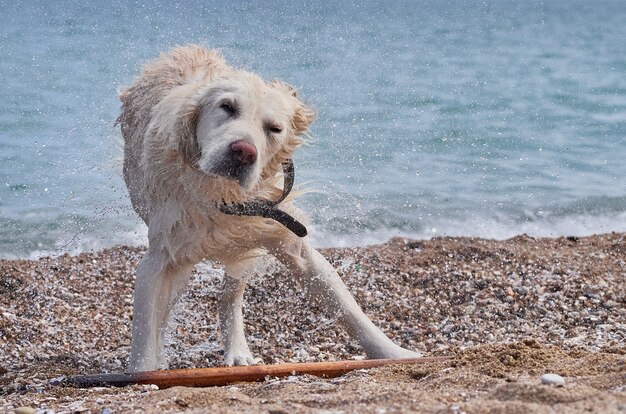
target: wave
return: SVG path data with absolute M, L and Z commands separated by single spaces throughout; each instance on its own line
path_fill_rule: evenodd
M 440 236 L 456 236 L 477 237 L 502 240 L 522 234 L 538 237 L 581 236 L 613 232 L 626 232 L 626 196 L 606 197 L 587 197 L 567 203 L 535 207 L 529 210 L 512 207 L 480 210 L 454 207 L 442 208 L 437 215 L 433 206 L 414 206 L 406 208 L 396 200 L 387 199 L 388 205 L 373 206 L 371 200 L 360 200 L 344 192 L 331 196 L 332 200 L 324 197 L 312 197 L 308 201 L 315 201 L 304 208 L 313 217 L 309 226 L 310 240 L 315 247 L 343 247 L 369 245 L 383 243 L 393 237 L 424 239 Z M 0 259 L 30 258 L 67 253 L 75 254 L 87 251 L 93 251 L 120 245 L 143 246 L 147 244 L 147 227 L 127 209 L 114 209 L 100 212 L 96 220 L 91 215 L 66 214 L 34 214 L 17 218 L 0 217 Z
M 373 230 L 351 233 L 339 233 L 327 232 L 313 225 L 310 232 L 313 245 L 318 248 L 333 247 L 348 247 L 370 245 L 383 243 L 394 237 L 403 237 L 413 239 L 429 239 L 440 236 L 459 237 L 475 237 L 500 240 L 504 240 L 521 234 L 525 234 L 534 237 L 586 236 L 614 232 L 626 232 L 626 212 L 612 214 L 592 215 L 584 214 L 559 217 L 555 216 L 538 217 L 520 222 L 518 218 L 504 217 L 476 217 L 457 219 L 439 219 L 426 221 L 420 230 L 407 230 L 396 227 L 383 227 Z
M 495 203 L 500 208 L 488 209 L 473 209 L 453 207 L 443 208 L 437 215 L 431 206 L 420 213 L 420 208 L 415 206 L 408 211 L 398 208 L 367 208 L 353 200 L 352 207 L 334 216 L 318 215 L 318 219 L 312 225 L 311 237 L 316 247 L 343 247 L 383 243 L 393 237 L 403 237 L 419 239 L 427 239 L 439 236 L 476 237 L 502 240 L 521 234 L 539 237 L 582 236 L 613 232 L 626 232 L 626 195 L 611 197 L 587 197 L 561 204 L 553 204 L 527 209 L 511 206 L 505 209 L 501 208 L 504 203 Z

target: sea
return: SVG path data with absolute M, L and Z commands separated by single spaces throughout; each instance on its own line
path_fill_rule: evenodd
M 296 184 L 307 191 L 296 203 L 311 215 L 310 236 L 315 247 L 378 244 L 396 236 L 423 239 L 442 236 L 469 236 L 504 239 L 525 233 L 533 237 L 580 236 L 626 230 L 626 1 L 306 1 L 302 0 L 246 1 L 42 1 L 0 0 L 0 258 L 24 258 L 101 249 L 121 244 L 146 245 L 148 231 L 133 211 L 121 177 L 122 139 L 115 121 L 120 105 L 115 93 L 136 76 L 142 63 L 177 45 L 196 43 L 220 50 L 232 65 L 255 72 L 269 80 L 279 78 L 297 87 L 301 97 L 318 112 L 309 141 L 295 156 Z

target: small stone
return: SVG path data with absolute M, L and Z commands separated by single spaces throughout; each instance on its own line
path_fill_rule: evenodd
M 23 407 L 19 407 L 14 410 L 15 414 L 32 414 L 36 412 L 36 409 L 31 407 L 27 407 L 25 406 Z
M 49 385 L 53 386 L 57 386 L 62 384 L 66 377 L 64 376 L 60 376 L 54 378 L 49 381 Z
M 550 385 L 563 386 L 565 385 L 565 381 L 564 378 L 559 375 L 555 374 L 545 374 L 540 377 L 540 379 L 542 384 Z

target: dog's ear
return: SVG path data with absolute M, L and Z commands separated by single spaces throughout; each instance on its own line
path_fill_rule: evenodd
M 292 128 L 295 136 L 301 136 L 307 132 L 311 123 L 315 120 L 315 111 L 301 101 L 297 91 L 293 86 L 279 80 L 273 80 L 271 83 L 272 86 L 292 96 L 297 101 L 294 115 L 292 121 Z
M 310 125 L 315 119 L 315 113 L 313 109 L 303 103 L 299 99 L 299 105 L 297 106 L 295 114 L 292 121 L 294 130 L 294 134 L 299 136 L 305 134 L 308 130 Z
M 295 110 L 291 122 L 291 132 L 287 141 L 266 165 L 262 173 L 262 179 L 272 179 L 281 169 L 282 163 L 291 158 L 293 153 L 303 142 L 303 135 L 308 131 L 310 124 L 315 120 L 315 112 L 301 101 L 295 88 L 288 84 L 278 80 L 270 82 L 270 86 L 276 88 L 286 94 L 292 100 Z
M 194 168 L 197 166 L 197 162 L 201 156 L 196 135 L 197 131 L 197 126 L 202 108 L 198 105 L 190 105 L 179 119 L 179 128 L 180 133 L 178 145 L 178 152 L 185 163 Z
M 168 148 L 178 152 L 185 162 L 194 167 L 200 154 L 196 138 L 196 127 L 201 109 L 196 97 L 197 91 L 227 66 L 219 51 L 206 49 L 195 44 L 175 48 L 146 63 L 142 68 L 141 74 L 130 86 L 119 91 L 118 96 L 122 104 L 121 112 L 116 122 L 122 126 L 122 130 L 139 131 L 147 127 L 145 120 L 150 119 L 155 126 L 172 126 L 172 130 L 165 131 L 165 128 L 157 128 L 158 133 L 166 133 L 173 139 L 167 139 Z M 173 137 L 177 137 L 179 141 L 174 141 Z

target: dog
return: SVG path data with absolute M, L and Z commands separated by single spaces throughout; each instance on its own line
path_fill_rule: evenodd
M 218 320 L 224 344 L 224 365 L 249 365 L 257 363 L 246 342 L 242 314 L 242 306 L 246 279 L 259 259 L 268 254 L 278 259 L 305 289 L 309 301 L 322 305 L 329 316 L 335 315 L 370 358 L 413 358 L 421 355 L 395 344 L 364 314 L 332 266 L 289 223 L 302 226 L 306 215 L 292 204 L 293 196 L 287 194 L 291 186 L 287 170 L 293 153 L 301 144 L 315 116 L 311 108 L 304 104 L 293 87 L 279 80 L 265 82 L 258 75 L 229 66 L 219 52 L 194 45 L 175 48 L 145 64 L 138 78 L 120 92 L 121 112 L 117 120 L 124 139 L 123 173 L 133 207 L 148 227 L 148 250 L 137 268 L 134 295 L 131 348 L 128 368 L 131 372 L 166 369 L 168 364 L 164 357 L 164 333 L 171 311 L 189 282 L 193 265 L 205 259 L 223 263 L 225 273 L 221 295 L 218 301 Z M 245 213 L 250 205 L 262 206 L 267 214 Z M 240 207 L 239 212 L 229 211 L 229 207 Z

